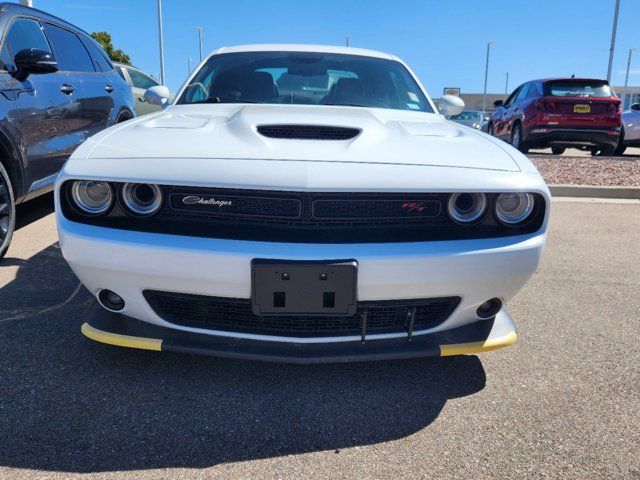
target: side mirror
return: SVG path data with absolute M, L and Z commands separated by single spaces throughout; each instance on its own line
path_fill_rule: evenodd
M 145 101 L 152 105 L 156 105 L 164 107 L 168 105 L 169 99 L 171 95 L 169 88 L 163 85 L 160 85 L 151 87 L 145 91 L 144 96 Z
M 631 110 L 640 111 L 640 103 L 634 103 L 636 104 L 632 104 L 630 107 Z
M 56 72 L 58 69 L 58 64 L 52 53 L 36 49 L 23 49 L 16 53 L 14 60 L 17 71 L 14 76 L 21 81 L 27 78 L 31 74 L 43 74 Z
M 465 106 L 464 101 L 460 97 L 452 95 L 443 95 L 440 99 L 440 113 L 446 116 L 457 115 L 463 111 Z
M 502 100 L 497 100 L 493 102 L 493 105 L 497 108 L 502 107 L 504 105 L 504 101 Z

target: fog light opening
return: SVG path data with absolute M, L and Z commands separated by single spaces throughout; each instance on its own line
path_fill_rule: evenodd
M 106 309 L 115 312 L 121 311 L 125 308 L 125 303 L 123 299 L 116 293 L 110 290 L 104 289 L 98 293 L 98 299 L 101 305 Z
M 488 300 L 480 305 L 477 310 L 477 316 L 482 319 L 488 319 L 494 317 L 501 310 L 502 306 L 502 301 L 497 298 L 493 298 Z

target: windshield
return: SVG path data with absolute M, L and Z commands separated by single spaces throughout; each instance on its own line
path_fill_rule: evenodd
M 256 103 L 279 104 L 331 105 L 395 109 L 426 112 L 433 112 L 429 103 L 413 78 L 401 63 L 391 60 L 363 56 L 325 53 L 290 52 L 244 52 L 213 55 L 202 67 L 187 86 L 178 100 L 177 104 L 214 103 Z
M 607 98 L 614 97 L 615 93 L 606 81 L 598 80 L 591 81 L 575 80 L 576 81 L 567 80 L 565 81 L 556 81 L 545 83 L 545 95 L 573 97 L 598 97 Z

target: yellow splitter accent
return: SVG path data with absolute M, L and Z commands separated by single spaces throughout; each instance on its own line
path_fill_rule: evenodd
M 503 336 L 482 342 L 477 342 L 443 345 L 440 346 L 441 356 L 447 356 L 471 354 L 484 352 L 498 349 L 509 346 L 515 343 L 517 339 L 517 333 L 512 331 Z
M 81 328 L 81 332 L 87 337 L 98 342 L 117 346 L 149 350 L 157 351 L 161 351 L 162 341 L 161 339 L 148 338 L 125 335 L 108 332 L 97 329 L 86 323 L 84 323 Z

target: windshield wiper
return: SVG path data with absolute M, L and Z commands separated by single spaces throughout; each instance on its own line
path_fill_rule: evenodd
M 368 105 L 358 104 L 354 103 L 323 103 L 320 105 L 331 106 L 349 106 L 353 107 L 372 108 Z
M 240 99 L 233 98 L 231 97 L 220 96 L 216 96 L 208 99 L 208 103 L 263 103 L 256 100 Z
M 191 104 L 200 104 L 221 103 L 263 103 L 255 100 L 236 99 L 229 97 L 223 97 L 217 96 L 215 97 L 210 97 L 206 99 L 189 102 Z

